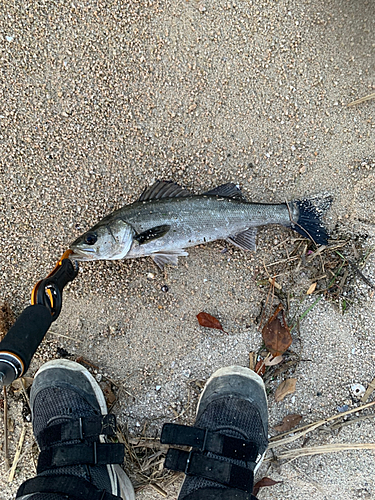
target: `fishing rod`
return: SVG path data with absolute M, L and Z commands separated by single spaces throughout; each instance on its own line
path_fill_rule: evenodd
M 72 251 L 68 250 L 62 256 L 52 271 L 45 279 L 41 280 L 34 286 L 31 296 L 31 304 L 21 314 L 0 343 L 0 386 L 8 385 L 21 376 L 26 372 L 33 356 L 52 323 L 58 318 L 62 307 L 62 289 L 78 275 L 78 262 L 73 262 L 68 258 Z

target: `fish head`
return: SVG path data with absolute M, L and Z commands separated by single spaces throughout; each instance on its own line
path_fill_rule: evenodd
M 70 249 L 74 252 L 70 255 L 70 259 L 80 261 L 107 260 L 119 260 L 124 258 L 129 251 L 132 245 L 135 232 L 131 225 L 121 219 L 115 219 L 111 221 L 102 221 L 79 237 L 70 245 Z

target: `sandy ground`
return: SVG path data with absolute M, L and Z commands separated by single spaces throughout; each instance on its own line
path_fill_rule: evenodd
M 71 241 L 105 214 L 134 200 L 155 179 L 171 179 L 198 193 L 224 182 L 237 182 L 251 201 L 266 202 L 330 193 L 335 199 L 326 221 L 333 238 L 351 238 L 362 256 L 375 245 L 375 201 L 374 100 L 348 108 L 347 104 L 374 91 L 375 31 L 375 3 L 371 1 L 207 1 L 203 0 L 95 1 L 2 1 L 0 15 L 0 141 L 1 299 L 9 302 L 18 315 L 27 304 L 34 283 L 46 275 Z M 140 435 L 146 422 L 148 435 L 157 435 L 163 422 L 184 411 L 179 422 L 192 422 L 195 402 L 189 396 L 196 380 L 205 380 L 218 367 L 236 363 L 248 367 L 248 353 L 261 346 L 261 335 L 254 321 L 269 290 L 256 284 L 263 265 L 285 257 L 285 249 L 295 236 L 284 228 L 272 227 L 259 231 L 257 254 L 245 254 L 224 242 L 198 247 L 163 276 L 150 260 L 81 264 L 79 278 L 64 292 L 64 309 L 33 361 L 30 375 L 60 347 L 77 356 L 84 355 L 121 386 L 120 399 L 114 410 L 121 425 L 127 424 L 132 435 Z M 353 382 L 367 386 L 374 377 L 374 301 L 371 288 L 357 278 L 352 281 L 353 304 L 344 315 L 329 301 L 321 300 L 301 322 L 299 335 L 292 347 L 304 358 L 295 371 L 296 393 L 277 404 L 272 393 L 282 378 L 271 382 L 269 404 L 271 427 L 289 413 L 300 413 L 305 424 L 335 414 L 342 407 L 355 408 L 359 403 L 350 390 Z M 335 454 L 318 455 L 263 468 L 261 472 L 283 483 L 261 491 L 260 499 L 323 500 L 369 498 L 375 497 L 374 451 L 346 451 Z M 370 417 L 337 431 L 313 432 L 307 445 L 374 442 L 374 421 Z M 297 295 L 309 286 L 308 277 L 301 269 L 292 286 L 287 272 L 278 280 L 291 297 L 291 312 L 304 311 L 317 297 L 306 297 L 301 305 Z M 34 474 L 29 452 L 20 461 L 14 482 L 8 485 L 4 475 L 1 500 L 12 497 L 21 481 Z M 195 317 L 202 309 L 218 317 L 230 335 L 200 328 Z M 10 403 L 15 423 L 10 445 L 12 457 L 23 425 L 16 402 Z M 372 254 L 362 272 L 375 281 L 375 258 Z M 149 487 L 138 498 L 162 498 Z M 168 489 L 169 498 L 177 498 L 178 482 Z M 26 445 L 32 440 L 28 429 Z

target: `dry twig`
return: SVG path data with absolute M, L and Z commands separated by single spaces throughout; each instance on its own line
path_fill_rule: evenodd
M 375 98 L 375 93 L 371 93 L 363 97 L 351 102 L 348 105 L 347 103 L 347 107 L 350 107 L 355 105 L 360 104 L 367 101 Z
M 370 383 L 366 391 L 361 400 L 363 402 L 361 403 L 366 403 L 366 402 L 372 393 L 375 389 L 375 377 Z
M 325 445 L 313 447 L 300 448 L 286 451 L 280 453 L 277 457 L 278 460 L 295 459 L 304 456 L 308 456 L 320 454 L 330 453 L 351 450 L 375 450 L 375 443 L 336 443 L 338 444 Z M 274 460 L 274 458 L 268 458 L 263 461 L 266 463 Z
M 20 458 L 21 453 L 25 436 L 26 432 L 26 425 L 23 426 L 23 427 L 17 447 L 15 455 L 13 462 L 12 467 L 9 473 L 8 482 L 12 482 L 14 478 L 16 467 Z
M 270 440 L 269 448 L 274 448 L 288 444 L 304 436 L 308 433 L 325 424 L 336 419 L 341 418 L 347 415 L 358 412 L 371 407 L 375 405 L 375 401 L 347 411 L 342 413 L 337 414 L 322 420 L 304 426 L 294 430 L 294 434 L 290 437 L 290 432 L 287 432 L 272 438 Z

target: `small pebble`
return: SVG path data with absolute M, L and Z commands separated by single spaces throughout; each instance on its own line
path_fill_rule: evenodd
M 342 407 L 337 407 L 337 411 L 340 413 L 343 413 L 349 410 L 349 406 L 345 404 L 346 405 L 340 406 Z
M 354 384 L 351 386 L 351 390 L 353 394 L 355 397 L 359 397 L 363 396 L 366 390 L 364 386 L 360 384 Z

